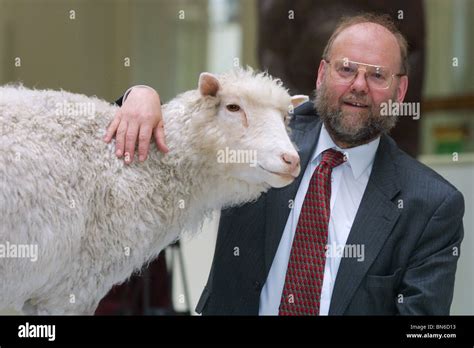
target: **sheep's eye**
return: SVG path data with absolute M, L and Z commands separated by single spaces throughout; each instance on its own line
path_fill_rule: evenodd
M 228 111 L 232 112 L 236 112 L 240 110 L 240 106 L 236 104 L 230 104 L 226 106 Z

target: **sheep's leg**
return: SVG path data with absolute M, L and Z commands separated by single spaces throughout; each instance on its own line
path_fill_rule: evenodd
M 43 304 L 37 306 L 37 314 L 40 315 L 94 315 L 95 310 L 96 306 L 93 308 L 89 307 L 85 308 L 83 306 L 70 308 L 59 307 L 56 305 L 52 305 L 47 303 Z
M 30 299 L 25 302 L 20 310 L 26 315 L 86 315 L 94 313 L 95 307 L 92 309 L 90 303 L 82 303 L 78 305 L 69 303 L 66 299 L 66 301 L 61 300 L 68 297 L 65 295 L 58 294 L 53 298 Z
M 87 301 L 83 299 L 85 298 L 81 296 L 81 300 L 76 298 L 75 302 L 64 301 L 65 298 L 68 298 L 68 295 L 61 295 L 59 294 L 53 298 L 43 299 L 34 306 L 35 313 L 30 313 L 33 315 L 37 314 L 38 315 L 94 315 L 96 308 L 97 308 L 102 297 L 99 298 L 87 297 Z
M 25 302 L 21 310 L 22 311 L 24 315 L 38 315 L 38 306 L 35 304 L 33 304 L 31 299 L 30 299 L 26 301 Z

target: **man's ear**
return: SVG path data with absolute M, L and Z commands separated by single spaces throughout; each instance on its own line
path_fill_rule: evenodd
M 324 74 L 327 73 L 325 65 L 326 65 L 324 60 L 321 60 L 318 70 L 318 73 L 316 83 L 316 89 L 319 89 L 320 85 L 321 85 L 323 80 L 324 80 Z
M 303 103 L 309 101 L 309 96 L 305 95 L 295 95 L 291 97 L 291 104 L 294 109 Z
M 200 74 L 198 87 L 200 92 L 202 96 L 216 96 L 219 89 L 220 89 L 220 85 L 216 76 L 210 73 L 206 72 Z
M 397 89 L 397 102 L 403 102 L 404 99 L 407 91 L 408 85 L 408 76 L 404 75 L 405 76 L 401 76 L 400 79 Z

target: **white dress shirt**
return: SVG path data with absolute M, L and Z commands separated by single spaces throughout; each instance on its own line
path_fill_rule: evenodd
M 316 148 L 306 168 L 300 184 L 281 239 L 265 284 L 260 295 L 259 315 L 278 315 L 281 296 L 283 290 L 291 248 L 301 209 L 312 175 L 321 160 L 322 152 L 331 148 L 346 153 L 347 161 L 332 169 L 331 184 L 330 217 L 328 232 L 328 245 L 335 250 L 345 245 L 370 175 L 376 151 L 379 145 L 380 137 L 367 144 L 348 149 L 341 149 L 334 143 L 323 124 Z M 335 252 L 327 255 L 320 301 L 320 315 L 328 315 L 333 290 L 342 254 Z

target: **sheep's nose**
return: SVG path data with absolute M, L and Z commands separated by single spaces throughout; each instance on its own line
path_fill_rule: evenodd
M 300 163 L 300 159 L 298 155 L 297 154 L 283 153 L 281 157 L 284 162 L 289 166 L 289 172 L 295 177 L 299 175 Z

